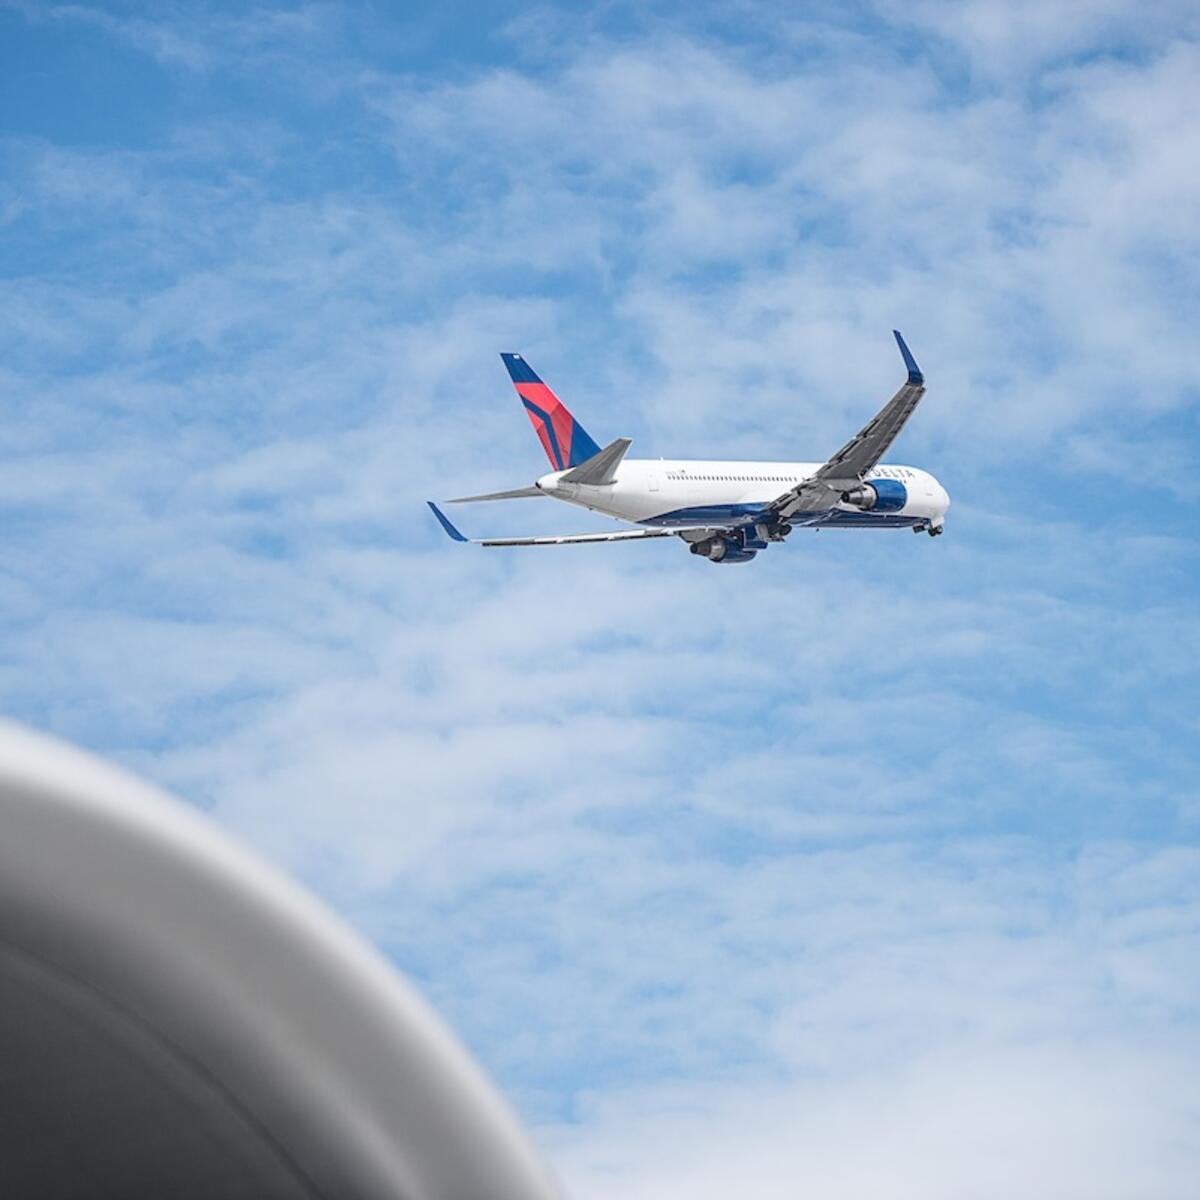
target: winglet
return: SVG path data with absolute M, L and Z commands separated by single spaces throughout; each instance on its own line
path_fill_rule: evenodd
M 908 383 L 914 385 L 924 385 L 924 376 L 899 331 L 892 330 L 908 371 Z
M 432 501 L 426 501 L 429 507 L 446 533 L 452 539 L 458 542 L 466 542 L 469 540 L 463 535 L 458 530 L 439 509 Z

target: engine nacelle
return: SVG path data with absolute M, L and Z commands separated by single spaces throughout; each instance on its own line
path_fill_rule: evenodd
M 903 509 L 907 502 L 907 491 L 905 485 L 897 480 L 880 478 L 865 482 L 843 493 L 841 497 L 842 501 L 864 511 L 897 512 Z
M 738 541 L 731 538 L 716 537 L 690 544 L 691 553 L 709 558 L 710 561 L 721 563 L 734 563 L 751 561 L 756 555 L 757 550 L 743 548 Z

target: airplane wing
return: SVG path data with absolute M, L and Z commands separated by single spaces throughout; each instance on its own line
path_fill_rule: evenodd
M 464 539 L 481 546 L 490 547 L 551 545 L 578 544 L 636 540 L 676 536 L 675 530 L 631 530 L 611 533 L 490 539 Z
M 906 382 L 872 420 L 838 451 L 811 477 L 777 499 L 771 506 L 784 517 L 824 511 L 835 506 L 844 491 L 858 483 L 877 463 L 897 437 L 925 392 L 924 377 L 899 331 L 893 330 L 894 335 L 908 371 Z
M 448 536 L 455 541 L 490 547 L 578 544 L 637 540 L 676 536 L 678 531 L 672 529 L 647 529 L 625 530 L 609 533 L 600 533 L 552 536 L 479 539 L 468 538 L 457 529 L 432 501 L 427 501 L 428 505 Z
M 896 438 L 924 393 L 924 376 L 899 332 L 894 330 L 894 334 L 908 371 L 907 381 L 877 415 L 818 471 L 817 477 L 824 479 L 850 479 L 859 480 L 874 467 Z

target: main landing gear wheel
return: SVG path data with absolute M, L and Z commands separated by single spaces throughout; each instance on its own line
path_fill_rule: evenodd
M 943 532 L 943 526 L 934 526 L 930 525 L 928 529 L 929 536 L 934 537 L 940 536 Z

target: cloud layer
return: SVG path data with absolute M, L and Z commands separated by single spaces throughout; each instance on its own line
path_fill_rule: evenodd
M 775 10 L 523 11 L 454 43 L 433 14 L 403 30 L 366 8 L 11 8 L 0 14 L 30 62 L 87 54 L 122 79 L 83 114 L 56 125 L 51 95 L 5 127 L 0 195 L 6 267 L 0 285 L 4 646 L 0 676 L 6 711 L 101 749 L 174 788 L 322 892 L 421 982 L 535 1126 L 574 1194 L 595 1195 L 1187 1196 L 1200 1164 L 1194 1137 L 1199 934 L 1196 766 L 1195 356 L 1198 48 L 1191 12 L 1110 4 L 1085 14 L 1070 5 L 816 7 L 802 18 Z M 947 537 L 812 534 L 737 570 L 713 568 L 666 544 L 494 554 L 454 548 L 424 514 L 423 498 L 525 483 L 543 468 L 494 352 L 524 350 L 600 440 L 627 433 L 641 453 L 817 458 L 842 442 L 895 388 L 893 324 L 903 328 L 931 380 L 928 398 L 894 453 L 943 477 L 955 500 Z M 532 501 L 463 515 L 468 530 L 571 531 L 594 521 Z M 59 68 L 41 88 L 85 90 Z

